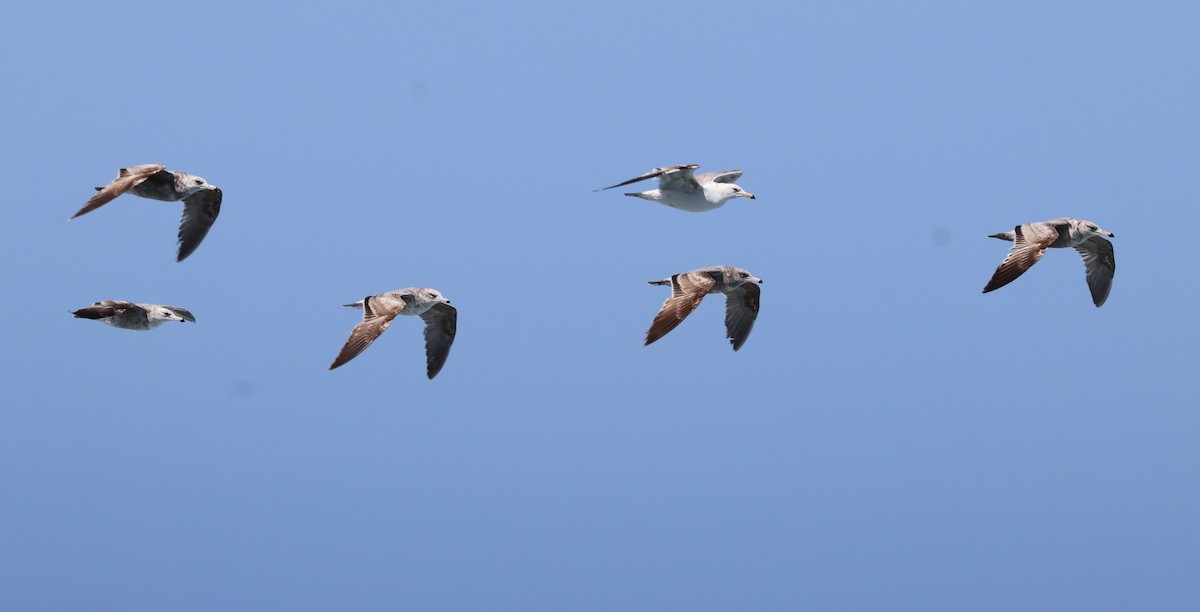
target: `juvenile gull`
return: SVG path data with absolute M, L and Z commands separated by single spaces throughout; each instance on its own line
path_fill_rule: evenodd
M 144 164 L 119 170 L 118 177 L 104 187 L 96 187 L 97 192 L 71 219 L 78 217 L 98 208 L 127 192 L 146 198 L 164 201 L 184 201 L 184 209 L 178 235 L 179 247 L 177 261 L 183 261 L 199 246 L 218 216 L 222 199 L 221 189 L 206 182 L 203 178 L 182 172 L 165 170 L 165 166 L 158 164 Z
M 713 172 L 696 175 L 692 174 L 699 166 L 694 164 L 657 168 L 643 175 L 596 191 L 611 189 L 651 178 L 658 178 L 659 188 L 641 192 L 626 193 L 623 195 L 655 201 L 674 208 L 690 212 L 705 212 L 719 207 L 734 198 L 742 197 L 756 199 L 754 195 L 745 191 L 734 182 L 743 174 L 740 170 Z
M 1109 295 L 1115 270 L 1115 259 L 1112 243 L 1102 236 L 1115 237 L 1113 233 L 1103 230 L 1093 222 L 1070 218 L 1060 218 L 1055 220 L 1018 225 L 1011 231 L 990 235 L 989 237 L 1015 242 L 1009 254 L 996 270 L 983 292 L 987 293 L 1004 286 L 1017 278 L 1042 258 L 1048 248 L 1060 248 L 1071 247 L 1080 253 L 1085 264 L 1087 281 L 1095 307 L 1101 307 Z
M 195 318 L 188 310 L 179 307 L 155 304 L 135 304 L 130 302 L 105 300 L 95 303 L 91 306 L 77 310 L 72 314 L 77 318 L 93 319 L 118 328 L 136 330 L 150 330 L 168 321 L 195 322 Z
M 434 289 L 424 288 L 406 288 L 367 297 L 346 307 L 363 309 L 363 321 L 354 327 L 349 338 L 329 369 L 335 369 L 351 360 L 364 350 L 385 331 L 397 315 L 417 315 L 425 322 L 424 332 L 427 360 L 427 377 L 432 380 L 443 367 L 456 334 L 457 311 L 441 293 Z
M 742 269 L 726 266 L 715 266 L 673 275 L 668 279 L 648 282 L 653 285 L 671 285 L 672 295 L 666 300 L 647 331 L 645 345 L 655 342 L 679 325 L 700 303 L 706 294 L 724 293 L 726 298 L 726 331 L 734 351 L 739 350 L 748 337 L 758 314 L 760 301 L 760 289 L 757 284 L 764 282 Z

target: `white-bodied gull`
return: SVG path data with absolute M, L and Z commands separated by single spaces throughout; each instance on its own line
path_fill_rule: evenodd
M 690 212 L 705 212 L 722 206 L 729 200 L 740 197 L 755 199 L 754 195 L 742 189 L 735 182 L 743 173 L 739 170 L 713 172 L 697 175 L 693 173 L 699 166 L 694 164 L 657 168 L 643 175 L 596 191 L 611 189 L 651 178 L 658 178 L 659 187 L 648 191 L 627 193 L 623 195 L 655 201 L 674 208 Z

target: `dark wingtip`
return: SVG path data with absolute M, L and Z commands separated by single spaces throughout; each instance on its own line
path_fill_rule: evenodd
M 177 254 L 177 263 L 184 261 L 186 259 L 197 250 L 199 244 L 194 245 L 189 249 L 185 249 L 181 243 L 179 250 Z

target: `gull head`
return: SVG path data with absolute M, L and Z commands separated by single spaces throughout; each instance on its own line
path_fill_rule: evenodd
M 1110 237 L 1110 238 L 1115 237 L 1115 234 L 1102 229 L 1097 225 L 1089 221 L 1083 221 L 1081 225 L 1084 232 L 1090 235 L 1100 235 Z
M 732 278 L 733 284 L 737 286 L 750 282 L 758 284 L 762 284 L 763 280 L 754 276 L 744 269 L 734 268 L 733 271 Z
M 731 198 L 743 197 L 751 199 L 757 199 L 751 192 L 746 191 L 736 184 L 728 184 L 729 190 L 728 198 L 733 199 Z
M 147 308 L 147 319 L 152 324 L 165 322 L 169 321 L 186 322 L 185 318 L 173 310 L 160 306 L 151 306 Z
M 431 307 L 435 304 L 440 303 L 451 305 L 450 301 L 436 289 L 423 288 L 415 290 L 415 293 L 418 303 Z
M 209 183 L 202 177 L 197 176 L 184 173 L 180 173 L 180 177 L 187 195 L 191 195 L 202 190 L 213 190 L 218 188 Z

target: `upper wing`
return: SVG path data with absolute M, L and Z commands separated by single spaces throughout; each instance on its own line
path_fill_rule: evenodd
M 179 307 L 175 306 L 163 305 L 162 307 L 172 311 L 180 316 L 186 320 L 193 323 L 196 321 L 194 316 L 191 312 L 186 309 Z
M 638 177 L 607 187 L 594 190 L 595 191 L 605 190 L 626 185 L 651 178 L 660 178 L 660 188 L 670 188 L 684 190 L 690 192 L 695 190 L 698 185 L 692 172 L 700 166 L 694 164 L 657 168 Z
M 646 333 L 645 345 L 651 344 L 664 336 L 680 324 L 699 304 L 716 282 L 708 272 L 694 271 L 673 275 L 670 280 L 672 288 L 672 294 L 663 304 Z
M 145 164 L 119 170 L 118 177 L 101 189 L 77 212 L 70 218 L 72 219 L 87 213 L 107 203 L 143 182 L 151 176 L 165 169 L 165 165 L 153 164 Z
M 1086 269 L 1086 278 L 1095 306 L 1099 307 L 1104 304 L 1110 292 L 1113 278 L 1115 273 L 1115 258 L 1112 243 L 1106 239 L 1098 236 L 1092 236 L 1086 241 L 1074 247 L 1081 255 L 1084 261 Z
M 135 304 L 130 302 L 105 300 L 95 303 L 91 306 L 80 309 L 73 313 L 76 318 L 101 319 L 122 314 L 127 310 L 132 309 L 141 309 Z
M 726 317 L 725 322 L 728 336 L 735 351 L 741 348 L 753 327 L 759 310 L 760 300 L 760 288 L 757 284 L 747 282 L 736 289 L 726 293 Z
M 184 199 L 185 203 L 178 236 L 179 246 L 177 261 L 182 261 L 190 255 L 200 244 L 219 215 L 223 192 L 215 187 L 211 189 L 204 189 L 196 192 Z
M 420 315 L 425 324 L 424 333 L 427 361 L 427 377 L 432 380 L 441 370 L 446 360 L 456 334 L 457 310 L 449 304 L 439 303 Z
M 1055 225 L 1044 223 L 1035 223 L 1016 226 L 1014 244 L 1007 257 L 998 267 L 982 293 L 986 293 L 1004 286 L 1017 278 L 1043 257 L 1046 250 L 1059 236 L 1059 231 Z
M 390 295 L 366 297 L 362 302 L 363 314 L 363 321 L 354 327 L 347 341 L 329 369 L 335 369 L 346 363 L 358 355 L 372 343 L 388 328 L 395 317 L 404 306 L 403 299 Z
M 695 176 L 696 181 L 700 183 L 706 182 L 727 183 L 734 183 L 742 176 L 743 172 L 739 170 L 724 171 L 704 173 Z

